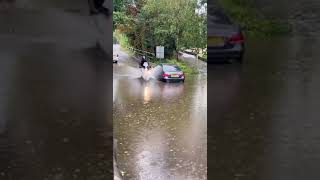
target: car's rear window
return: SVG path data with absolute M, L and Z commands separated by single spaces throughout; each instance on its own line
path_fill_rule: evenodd
M 163 68 L 164 71 L 167 72 L 177 72 L 182 70 L 177 66 L 174 66 L 164 65 Z
M 231 22 L 227 15 L 225 15 L 222 11 L 218 10 L 213 10 L 213 12 L 210 12 L 209 17 L 208 16 L 209 21 L 210 21 L 216 24 L 231 24 Z

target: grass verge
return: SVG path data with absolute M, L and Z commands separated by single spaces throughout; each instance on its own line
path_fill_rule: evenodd
M 156 60 L 152 62 L 157 65 L 163 63 L 173 64 L 179 66 L 184 73 L 188 75 L 194 75 L 199 73 L 199 71 L 194 67 L 189 66 L 188 64 L 182 61 L 179 61 L 175 59 L 167 59 L 163 60 Z
M 288 23 L 281 22 L 278 20 L 265 17 L 265 16 L 256 9 L 254 4 L 254 0 L 218 0 L 219 5 L 220 5 L 233 20 L 243 28 L 248 35 L 255 36 L 265 36 L 263 37 L 282 35 L 287 35 L 291 33 L 291 29 Z

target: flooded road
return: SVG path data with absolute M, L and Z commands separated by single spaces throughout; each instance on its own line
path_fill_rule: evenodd
M 256 47 L 250 51 L 248 47 L 248 53 L 246 57 L 247 63 L 241 67 L 237 65 L 212 66 L 208 68 L 210 77 L 208 81 L 209 85 L 208 90 L 212 93 L 208 100 L 209 113 L 208 132 L 208 151 L 209 177 L 223 180 L 236 179 L 283 180 L 316 179 L 320 178 L 318 172 L 320 145 L 319 101 L 319 94 L 320 88 L 319 81 L 320 73 L 319 52 L 310 47 L 319 47 L 320 41 L 311 40 L 307 41 L 295 39 L 273 39 L 273 41 L 264 42 L 256 41 L 249 46 Z M 273 46 L 274 54 L 269 52 Z
M 137 67 L 137 63 L 129 60 L 126 54 L 120 52 L 119 64 L 114 64 L 114 75 L 113 79 L 114 93 L 113 114 L 114 136 L 118 141 L 117 157 L 119 166 L 125 179 L 150 180 L 205 180 L 207 172 L 206 160 L 207 156 L 207 135 L 206 131 L 207 121 L 207 80 L 206 76 L 187 76 L 186 83 L 165 83 L 152 79 L 148 81 L 141 79 L 141 72 Z
M 210 96 L 208 96 L 208 146 L 208 171 L 210 179 L 229 180 L 285 180 L 320 179 L 319 171 L 320 147 L 320 125 L 319 121 L 320 113 L 319 109 L 320 73 L 320 53 L 317 49 L 320 45 L 320 17 L 320 1 L 314 0 L 302 0 L 294 1 L 281 0 L 277 1 L 257 0 L 263 10 L 271 15 L 289 22 L 292 26 L 293 34 L 289 37 L 264 39 L 248 39 L 244 63 L 242 66 L 232 64 L 212 65 L 208 67 L 209 76 L 208 80 Z
M 103 56 L 92 54 L 100 54 L 96 52 L 68 51 L 61 50 L 57 47 L 45 44 L 28 44 L 28 47 L 16 45 L 15 49 L 1 46 L 1 77 L 0 81 L 1 85 L 0 97 L 1 103 L 0 116 L 0 179 L 29 180 L 52 179 L 66 180 L 78 178 L 104 179 L 111 176 L 112 161 L 110 161 L 112 154 L 112 134 L 108 133 L 112 128 L 111 116 L 108 119 L 108 105 L 106 99 L 108 95 L 104 84 L 109 81 L 104 77 Z
M 105 54 L 102 50 L 95 47 L 97 33 L 88 16 L 68 12 L 61 10 L 17 9 L 13 8 L 1 9 L 0 14 L 1 23 L 0 28 L 0 180 L 64 180 L 79 179 L 83 180 L 92 179 L 99 180 L 112 179 L 112 107 L 111 101 L 112 91 L 109 85 L 113 84 L 108 72 L 112 72 L 111 55 Z

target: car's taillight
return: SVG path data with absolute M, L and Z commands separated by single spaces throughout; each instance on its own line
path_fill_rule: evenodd
M 161 76 L 165 77 L 169 77 L 171 75 L 166 73 L 165 73 Z
M 239 44 L 244 42 L 244 37 L 242 33 L 241 32 L 234 35 L 228 39 L 228 42 L 232 44 Z

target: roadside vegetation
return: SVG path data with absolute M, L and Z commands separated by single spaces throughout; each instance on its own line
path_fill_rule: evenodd
M 113 38 L 114 36 L 122 47 L 130 47 L 129 40 L 127 36 L 125 34 L 121 33 L 117 30 L 116 29 L 113 33 Z
M 120 45 L 122 49 L 122 50 L 126 51 L 129 55 L 134 55 L 134 52 L 131 51 L 127 48 L 131 47 L 130 43 L 129 42 L 129 38 L 124 34 L 120 32 L 118 31 L 120 30 L 114 30 L 113 32 L 113 36 L 116 40 L 117 38 L 117 40 Z
M 242 27 L 247 34 L 254 36 L 264 36 L 266 37 L 271 36 L 286 35 L 290 33 L 290 27 L 287 23 L 281 22 L 276 19 L 272 19 L 265 16 L 256 9 L 255 4 L 255 0 L 217 0 L 218 4 L 222 7 L 231 18 Z
M 194 67 L 190 67 L 192 66 L 186 65 L 188 64 L 182 61 L 178 61 L 175 59 L 169 59 L 171 60 L 167 60 L 167 63 L 171 64 L 175 64 L 179 66 L 183 71 L 184 73 L 188 75 L 197 74 L 199 73 L 197 69 Z
M 194 67 L 190 66 L 186 63 L 183 61 L 179 61 L 175 59 L 165 59 L 163 60 L 157 60 L 153 62 L 154 65 L 158 65 L 162 63 L 174 64 L 180 67 L 185 74 L 188 75 L 194 75 L 199 73 L 199 71 Z
M 178 55 L 179 53 L 187 49 L 206 49 L 207 43 L 207 27 L 206 0 L 138 0 L 134 1 L 128 0 L 114 0 L 114 7 L 113 22 L 114 26 L 114 35 L 118 40 L 122 47 L 131 47 L 152 53 L 155 53 L 155 46 L 165 46 L 165 59 L 177 59 L 169 62 L 179 64 Z M 180 65 L 183 66 L 182 61 Z M 200 52 L 194 52 L 198 54 Z
M 200 52 L 199 56 L 200 60 L 207 62 L 207 52 L 206 52 L 202 54 Z

